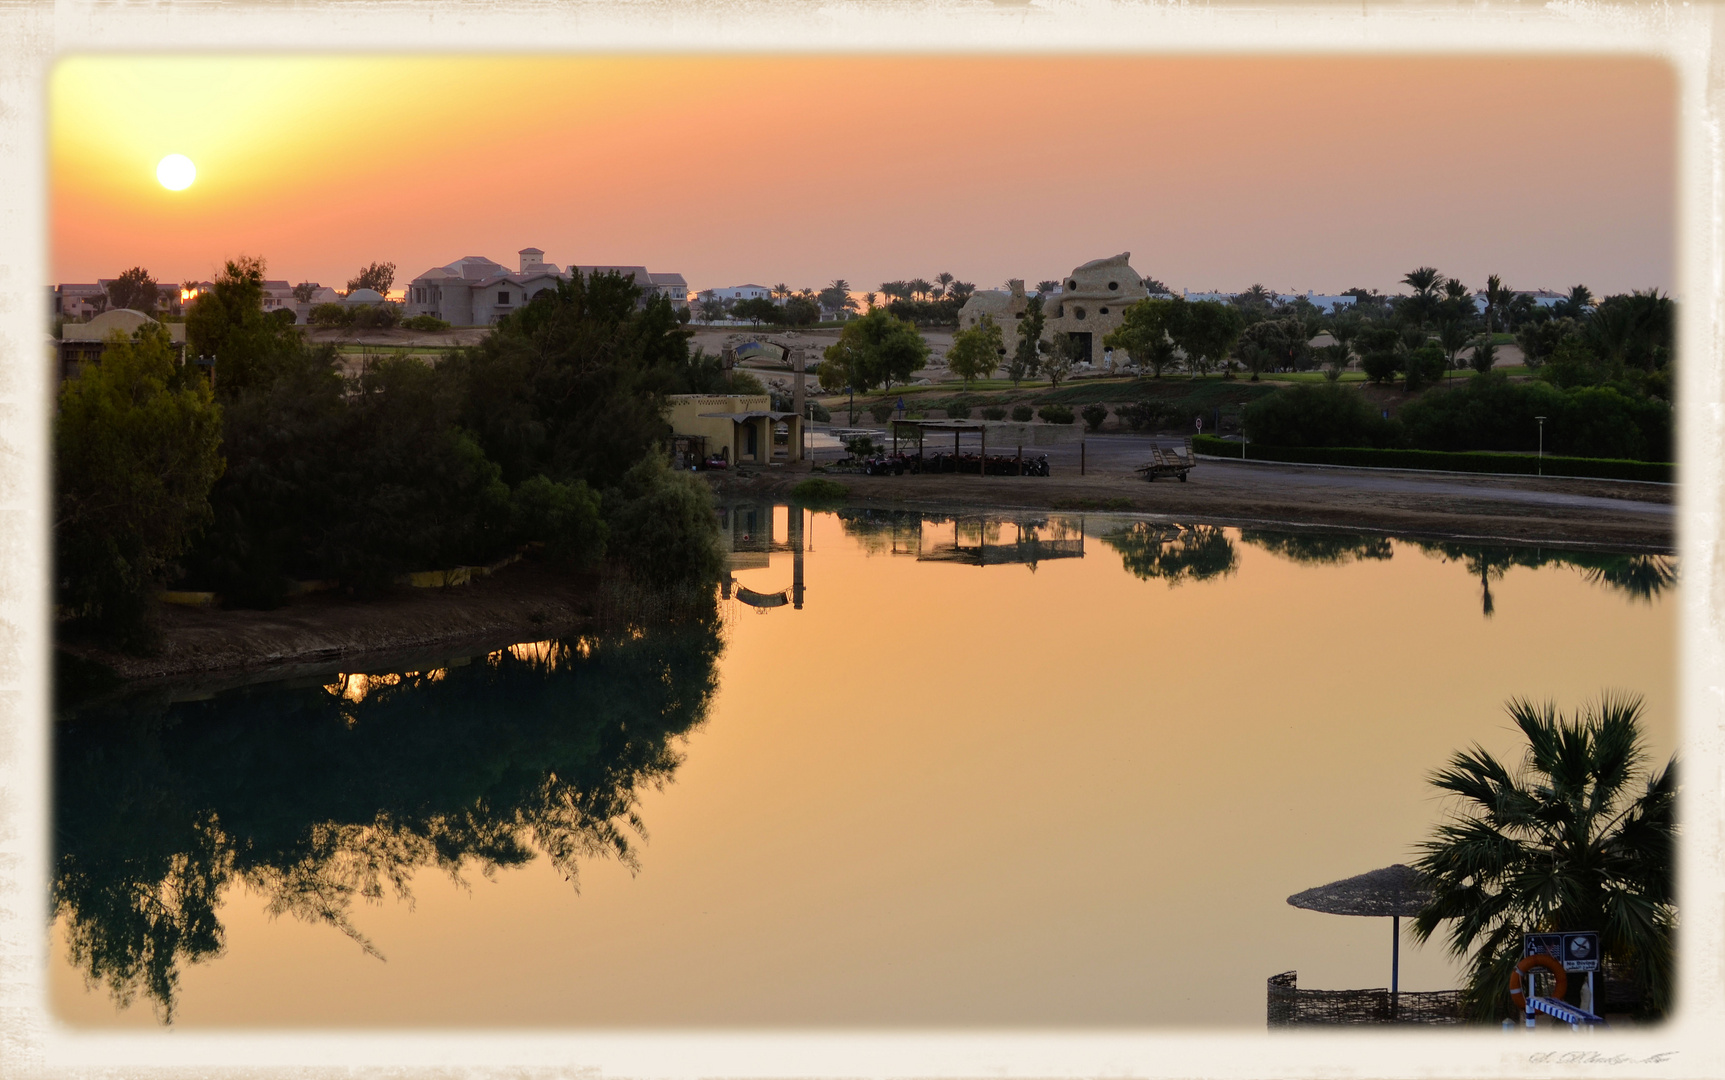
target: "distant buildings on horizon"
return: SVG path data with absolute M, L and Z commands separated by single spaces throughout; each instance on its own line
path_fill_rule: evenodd
M 404 312 L 406 316 L 430 315 L 455 325 L 489 325 L 526 303 L 540 291 L 553 290 L 577 271 L 588 277 L 596 273 L 613 273 L 633 277 L 635 285 L 642 290 L 642 301 L 662 295 L 678 310 L 689 307 L 689 288 L 682 274 L 673 272 L 655 273 L 640 265 L 577 265 L 564 269 L 544 261 L 544 250 L 531 247 L 518 251 L 518 269 L 513 271 L 485 257 L 471 255 L 421 273 L 405 287 Z

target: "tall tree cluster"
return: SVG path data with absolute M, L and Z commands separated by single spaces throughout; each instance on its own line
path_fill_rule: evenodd
M 686 474 L 641 468 L 670 432 L 663 416 L 666 393 L 712 391 L 723 376 L 711 358 L 691 353 L 670 303 L 613 274 L 573 277 L 508 316 L 484 340 L 432 366 L 409 356 L 388 357 L 349 375 L 333 347 L 308 345 L 296 328 L 261 311 L 262 260 L 234 259 L 186 316 L 191 355 L 214 356 L 214 389 L 189 365 L 177 366 L 160 330 L 116 346 L 64 391 L 57 433 L 61 511 L 56 530 L 62 596 L 93 628 L 134 648 L 147 644 L 148 593 L 167 579 L 217 591 L 228 603 L 272 607 L 303 580 L 334 580 L 355 597 L 376 594 L 405 572 L 489 562 L 531 540 L 573 568 L 590 568 L 606 557 L 612 527 L 635 530 L 615 560 L 622 571 L 650 580 L 650 561 L 675 539 L 678 566 L 697 579 L 715 574 L 717 532 L 704 486 Z

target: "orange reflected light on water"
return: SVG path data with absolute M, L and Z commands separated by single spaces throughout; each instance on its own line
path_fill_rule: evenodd
M 729 622 L 717 701 L 670 783 L 640 800 L 649 836 L 637 876 L 609 861 L 586 866 L 579 896 L 544 861 L 459 890 L 434 873 L 419 875 L 414 909 L 393 902 L 354 913 L 389 962 L 378 962 L 329 929 L 266 919 L 258 899 L 239 894 L 227 905 L 228 956 L 184 972 L 181 1025 L 1081 1024 L 1262 1026 L 1266 977 L 1297 968 L 1302 987 L 1355 988 L 1388 984 L 1389 921 L 1329 916 L 1288 907 L 1288 894 L 1409 858 L 1444 811 L 1425 778 L 1470 743 L 1513 758 L 1518 743 L 1501 709 L 1509 696 L 1553 697 L 1568 708 L 1608 687 L 1645 694 L 1653 754 L 1661 764 L 1676 746 L 1673 602 L 1635 603 L 1560 566 L 1513 569 L 1492 584 L 1496 615 L 1483 618 L 1478 580 L 1401 542 L 1389 561 L 1302 566 L 1245 543 L 1229 579 L 1176 585 L 1130 578 L 1089 519 L 1084 557 L 983 568 L 865 552 L 825 514 L 808 530 L 807 607 Z M 71 1022 L 112 1023 L 114 1009 L 61 965 L 54 976 L 56 1010 Z M 1449 988 L 1458 974 L 1437 943 L 1402 948 L 1403 989 Z M 794 556 L 778 553 L 737 581 L 760 592 L 788 585 Z M 922 528 L 944 542 L 951 523 Z

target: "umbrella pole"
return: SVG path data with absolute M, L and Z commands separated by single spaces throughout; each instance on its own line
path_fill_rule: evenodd
M 1398 1010 L 1399 1000 L 1399 915 L 1392 915 L 1392 968 L 1391 991 L 1391 1018 L 1395 1018 Z

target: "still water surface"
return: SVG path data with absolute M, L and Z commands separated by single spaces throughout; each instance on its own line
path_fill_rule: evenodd
M 234 691 L 204 701 L 139 700 L 64 717 L 57 730 L 57 846 L 51 989 L 56 1014 L 74 1025 L 159 1027 L 170 1003 L 172 1026 L 1263 1025 L 1265 978 L 1295 968 L 1303 988 L 1386 986 L 1389 922 L 1291 909 L 1288 894 L 1407 859 L 1443 810 L 1424 777 L 1472 742 L 1505 756 L 1518 750 L 1501 705 L 1509 696 L 1554 697 L 1566 709 L 1609 687 L 1643 694 L 1656 758 L 1674 750 L 1675 563 L 1662 558 L 1160 525 L 1098 515 L 990 520 L 760 506 L 728 509 L 734 578 L 715 624 L 520 646 L 419 671 L 351 673 Z M 1402 950 L 1403 989 L 1451 988 L 1457 971 L 1437 944 Z

